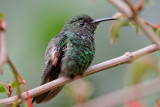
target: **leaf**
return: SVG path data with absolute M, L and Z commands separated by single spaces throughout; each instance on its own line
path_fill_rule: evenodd
M 6 93 L 7 91 L 6 86 L 7 88 L 7 84 L 3 83 L 0 83 L 0 93 Z
M 135 26 L 136 28 L 135 27 L 136 31 L 135 29 L 137 35 L 141 34 L 140 33 L 140 30 L 138 26 L 137 25 Z
M 143 76 L 149 68 L 149 66 L 148 66 L 142 62 L 137 62 L 135 66 L 135 67 L 132 72 L 134 72 L 131 79 L 131 84 L 136 84 L 140 82 Z
M 158 36 L 160 39 L 160 28 L 155 29 L 157 28 L 153 28 L 153 30 Z
M 12 88 L 14 88 L 19 87 L 17 86 L 21 84 L 18 82 L 18 83 L 15 81 L 13 81 L 12 84 Z
M 8 87 L 7 86 L 7 84 L 2 82 L 0 82 L 0 86 Z
M 144 58 L 140 58 L 142 59 L 136 61 L 130 68 L 130 75 L 128 76 L 130 86 L 131 85 L 136 84 L 142 81 L 146 75 L 146 74 L 150 73 L 158 74 L 159 69 L 157 65 L 156 66 L 157 62 L 158 61 L 154 60 L 156 59 L 150 56 L 148 56 Z M 152 72 L 149 72 L 150 71 Z M 155 72 L 156 70 L 156 73 Z
M 154 4 L 150 1 L 152 0 L 145 0 L 144 5 L 145 7 L 149 7 L 153 5 Z
M 3 13 L 0 12 L 0 19 L 4 18 L 3 17 Z
M 6 93 L 7 91 L 8 90 L 4 87 L 1 87 L 0 85 L 0 93 Z
M 129 22 L 129 25 L 133 27 L 133 28 L 136 33 L 136 35 L 139 35 L 140 34 L 140 30 L 138 26 L 138 25 L 133 22 Z
M 117 39 L 119 36 L 119 34 L 121 27 L 129 25 L 128 24 L 128 20 L 126 20 L 125 16 L 121 15 L 123 16 L 120 16 L 118 20 L 114 20 L 111 25 L 110 29 L 109 33 L 110 31 L 111 44 L 114 44 Z
M 157 29 L 156 33 L 157 33 L 159 37 L 160 39 L 160 29 Z
M 18 107 L 18 103 L 15 101 L 12 105 L 12 107 Z
M 26 101 L 23 101 L 23 103 L 24 107 L 29 107 Z

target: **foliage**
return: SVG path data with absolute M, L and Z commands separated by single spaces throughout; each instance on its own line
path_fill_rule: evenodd
M 110 34 L 111 44 L 114 44 L 118 38 L 119 37 L 120 29 L 123 27 L 127 27 L 125 26 L 129 27 L 128 26 L 134 27 L 133 28 L 138 36 L 139 32 L 139 29 L 137 25 L 132 21 L 131 21 L 122 14 L 121 13 L 117 13 L 112 17 L 116 17 L 120 19 L 112 21 L 112 23 L 110 27 L 110 32 L 109 30 Z
M 19 83 L 18 83 L 15 81 L 11 82 L 13 83 L 9 82 L 5 83 L 4 82 L 0 82 L 0 93 L 6 93 L 8 97 L 10 97 L 14 90 L 14 88 L 19 87 L 17 86 L 21 84 Z
M 134 85 L 142 81 L 147 74 L 151 75 L 152 73 L 154 76 L 152 78 L 160 73 L 159 67 L 158 64 L 157 66 L 158 62 L 153 56 L 146 56 L 143 58 L 141 58 L 131 65 L 130 64 L 128 71 L 129 69 L 129 75 L 127 75 L 129 80 L 127 81 L 129 81 L 129 85 Z
M 3 13 L 0 12 L 0 19 L 4 18 L 3 17 Z
M 6 86 L 7 88 L 7 84 L 1 82 L 0 85 L 0 93 L 6 93 L 7 91 Z

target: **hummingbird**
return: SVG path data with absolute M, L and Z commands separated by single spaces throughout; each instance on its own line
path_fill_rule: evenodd
M 90 17 L 90 16 L 86 14 L 82 14 L 80 15 L 76 15 L 69 19 L 63 28 L 61 32 L 50 41 L 46 50 L 45 57 L 45 69 L 42 78 L 41 86 L 42 85 L 49 82 L 54 80 L 62 76 L 68 76 L 71 78 L 73 78 L 78 75 L 83 75 L 83 74 L 87 69 L 90 65 L 94 57 L 95 53 L 95 40 L 94 33 L 99 23 L 105 21 L 114 20 L 118 18 L 104 18 L 95 20 Z M 57 95 L 61 90 L 64 86 L 59 86 L 61 87 L 56 88 L 37 96 L 33 98 L 32 102 L 36 102 L 38 104 L 47 102 Z

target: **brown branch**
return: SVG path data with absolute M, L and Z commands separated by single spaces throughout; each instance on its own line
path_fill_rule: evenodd
M 137 11 L 135 11 L 135 8 L 134 8 L 129 0 L 123 0 L 130 8 L 133 14 L 132 17 L 129 18 L 133 18 L 137 15 Z
M 134 14 L 138 12 L 134 12 L 135 10 L 134 8 L 129 1 L 130 0 L 125 0 L 126 4 L 127 3 L 126 5 L 123 1 L 119 0 L 109 0 L 110 4 L 111 3 L 123 13 L 124 15 L 132 20 L 136 21 L 135 22 L 139 27 L 146 35 L 151 41 L 153 43 L 157 45 L 158 49 L 160 49 L 160 44 L 159 39 L 157 34 L 153 32 L 154 31 L 150 29 L 146 27 L 146 26 L 142 18 L 137 14 Z
M 90 67 L 88 69 L 84 74 L 83 77 L 96 73 L 106 69 L 108 69 L 112 67 L 117 66 L 121 64 L 129 63 L 138 58 L 151 53 L 158 50 L 156 46 L 157 45 L 151 45 L 149 46 L 144 48 L 131 53 L 129 52 L 128 52 L 125 54 L 119 57 L 106 61 Z M 72 81 L 74 81 L 68 77 L 64 76 L 62 77 L 61 77 L 55 80 L 40 86 L 35 88 L 28 91 L 30 96 L 33 97 L 34 97 L 50 90 L 66 84 Z M 12 96 L 14 97 L 6 98 L 7 99 L 2 99 L 0 100 L 0 104 L 5 104 L 3 105 L 11 104 L 16 100 L 17 96 Z M 27 99 L 26 93 L 22 93 L 21 95 L 23 99 Z M 83 78 L 81 77 L 78 77 L 75 79 L 74 80 L 81 78 Z M 19 100 L 19 104 L 20 103 L 23 101 Z
M 102 96 L 98 98 L 92 99 L 94 100 L 89 101 L 84 104 L 76 105 L 73 107 L 114 107 L 129 101 L 135 100 L 135 99 L 144 97 L 146 96 L 160 91 L 160 78 L 159 77 L 152 80 L 146 82 L 140 83 L 136 85 L 125 88 L 106 95 Z M 140 92 L 139 94 L 135 94 L 135 90 L 136 88 L 136 92 Z
M 129 18 L 133 16 L 132 10 L 129 8 L 129 6 L 120 0 L 106 0 L 109 1 L 111 3 L 124 14 L 127 15 L 125 16 Z
M 134 7 L 135 7 L 135 10 L 138 11 L 142 10 L 143 9 L 143 5 L 145 1 L 146 0 L 138 0 Z

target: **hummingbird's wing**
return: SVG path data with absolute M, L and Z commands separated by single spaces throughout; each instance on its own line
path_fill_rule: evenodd
M 60 58 L 61 54 L 60 53 L 57 49 L 56 43 L 55 43 L 57 39 L 56 37 L 52 39 L 49 44 L 46 51 L 45 56 L 45 69 L 43 74 L 42 79 L 41 85 L 51 81 L 58 78 L 58 76 L 60 72 L 60 63 L 61 59 Z
M 61 70 L 60 67 L 61 69 L 61 60 L 63 55 L 60 53 L 60 49 L 61 51 L 63 47 L 59 47 L 59 50 L 58 47 L 56 45 L 57 37 L 56 37 L 52 39 L 49 44 L 46 51 L 45 58 L 45 68 L 42 78 L 41 86 L 42 85 L 58 78 L 59 75 Z M 59 91 L 64 87 L 62 86 L 57 88 L 42 94 L 33 98 L 32 102 L 36 101 L 36 103 L 40 103 L 49 101 L 51 99 L 59 93 Z M 60 42 L 64 42 L 66 41 L 62 41 Z

